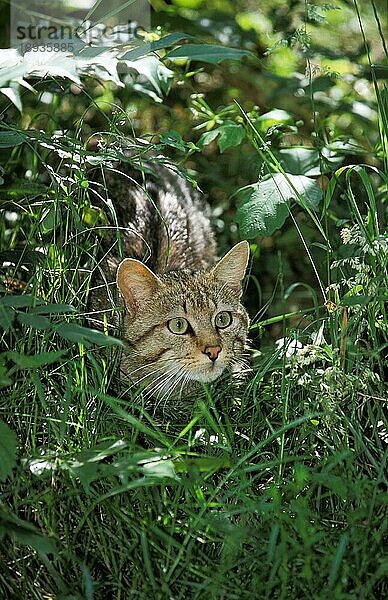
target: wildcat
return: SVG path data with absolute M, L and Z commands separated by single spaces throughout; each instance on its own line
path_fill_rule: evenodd
M 100 203 L 104 196 L 100 190 L 107 190 L 106 206 L 114 207 L 115 234 L 110 234 L 104 269 L 116 277 L 117 287 L 125 309 L 122 327 L 126 347 L 121 362 L 121 373 L 149 394 L 164 397 L 192 390 L 202 382 L 213 382 L 226 370 L 233 370 L 242 365 L 249 323 L 248 313 L 240 302 L 242 284 L 249 257 L 249 247 L 246 241 L 238 243 L 217 263 L 215 242 L 207 211 L 199 195 L 180 174 L 159 164 L 156 158 L 141 167 L 147 171 L 146 183 L 142 182 L 127 161 L 104 170 L 102 187 L 100 177 L 95 178 L 91 190 Z

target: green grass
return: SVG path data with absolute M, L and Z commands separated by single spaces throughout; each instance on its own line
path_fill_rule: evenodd
M 25 598 L 129 598 L 383 598 L 386 594 L 387 563 L 382 543 L 386 532 L 386 428 L 383 376 L 384 325 L 382 297 L 386 251 L 371 204 L 360 218 L 351 255 L 361 259 L 355 266 L 347 256 L 331 255 L 344 282 L 333 289 L 335 308 L 321 306 L 296 316 L 300 322 L 283 317 L 283 338 L 296 339 L 305 347 L 287 358 L 287 345 L 282 349 L 266 346 L 252 358 L 252 373 L 234 389 L 222 382 L 182 407 L 172 405 L 155 415 L 139 394 L 118 381 L 115 349 L 102 350 L 100 337 L 70 328 L 70 340 L 60 333 L 59 322 L 76 322 L 87 312 L 86 301 L 90 280 L 77 272 L 87 252 L 92 257 L 96 240 L 93 230 L 74 236 L 80 225 L 73 207 L 82 206 L 82 197 L 54 195 L 53 207 L 62 214 L 58 227 L 48 231 L 42 228 L 41 212 L 32 209 L 22 218 L 14 239 L 25 237 L 26 247 L 54 243 L 58 246 L 30 274 L 31 296 L 56 303 L 64 313 L 46 315 L 48 323 L 37 321 L 36 308 L 16 306 L 16 295 L 7 302 L 15 320 L 3 338 L 6 375 L 11 381 L 2 394 L 1 410 L 17 437 L 19 460 L 2 491 L 3 552 L 1 556 L 0 584 L 4 597 Z M 346 190 L 354 223 L 359 219 L 349 180 Z M 265 323 L 253 323 L 252 332 L 265 329 Z M 312 343 L 311 335 L 321 329 L 321 339 Z M 368 185 L 367 171 L 362 171 L 363 184 Z M 40 367 L 30 357 L 40 357 Z
M 386 459 L 388 443 L 384 370 L 387 344 L 386 292 L 387 239 L 385 234 L 386 154 L 387 131 L 386 89 L 372 77 L 378 111 L 375 145 L 356 159 L 328 172 L 320 212 L 302 211 L 300 204 L 291 206 L 293 239 L 282 229 L 285 248 L 274 256 L 270 294 L 263 284 L 259 249 L 253 259 L 245 299 L 252 316 L 252 370 L 234 386 L 226 378 L 194 398 L 155 409 L 138 390 L 119 380 L 118 363 L 121 345 L 114 339 L 87 329 L 90 291 L 101 254 L 102 213 L 90 206 L 85 172 L 87 155 L 83 116 L 72 136 L 54 139 L 52 133 L 65 121 L 57 94 L 48 132 L 39 135 L 32 130 L 36 106 L 22 115 L 30 124 L 25 143 L 12 147 L 5 166 L 14 176 L 0 196 L 3 212 L 0 228 L 0 260 L 14 262 L 3 274 L 23 281 L 23 289 L 8 295 L 1 289 L 0 415 L 9 427 L 0 422 L 0 598 L 62 599 L 250 599 L 379 600 L 388 596 Z M 262 163 L 280 170 L 275 154 L 266 146 L 282 129 L 257 134 L 248 122 L 248 133 Z M 222 242 L 232 243 L 234 213 L 223 203 L 214 208 L 223 221 Z M 110 140 L 121 137 L 118 115 L 98 112 L 107 122 Z M 294 249 L 303 268 L 312 271 L 304 279 L 291 272 L 287 262 Z M 62 152 L 75 152 L 82 161 L 68 170 Z M 314 120 L 315 132 L 327 124 Z M 252 250 L 266 243 L 255 238 Z M 172 149 L 162 143 L 157 147 L 168 153 Z M 27 168 L 32 176 L 20 183 Z

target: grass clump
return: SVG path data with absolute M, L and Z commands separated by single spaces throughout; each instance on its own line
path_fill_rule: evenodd
M 118 92 L 112 84 L 91 79 L 76 94 L 70 83 L 56 78 L 33 81 L 36 91 L 53 96 L 44 112 L 34 94 L 25 92 L 21 116 L 7 102 L 3 105 L 0 252 L 1 262 L 0 463 L 0 589 L 4 598 L 246 598 L 377 599 L 387 596 L 388 565 L 385 553 L 387 428 L 384 359 L 387 344 L 386 293 L 387 242 L 385 233 L 386 157 L 386 93 L 373 66 L 365 76 L 369 48 L 357 49 L 363 67 L 354 81 L 370 120 L 364 121 L 350 107 L 355 100 L 347 80 L 326 72 L 305 82 L 293 69 L 325 55 L 323 28 L 331 27 L 340 51 L 342 25 L 335 9 L 293 8 L 295 30 L 263 2 L 273 47 L 265 53 L 251 12 L 232 19 L 241 47 L 252 48 L 252 26 L 258 35 L 257 49 L 270 72 L 259 72 L 251 56 L 237 69 L 218 65 L 197 72 L 185 71 L 160 54 L 170 72 L 170 95 L 163 103 L 151 104 L 149 80 L 142 95 L 132 96 L 145 81 Z M 118 380 L 118 361 L 122 343 L 112 330 L 91 330 L 89 297 L 100 271 L 108 220 L 115 207 L 95 207 L 89 197 L 88 169 L 116 157 L 108 152 L 124 136 L 141 156 L 147 134 L 153 151 L 186 165 L 188 178 L 203 173 L 201 184 L 209 193 L 221 247 L 237 240 L 236 220 L 250 232 L 253 258 L 245 298 L 252 317 L 252 371 L 233 389 L 223 380 L 183 406 L 171 406 L 156 414 L 141 392 Z M 265 224 L 249 215 L 263 215 L 263 190 L 275 184 L 282 189 Z M 197 26 L 196 14 L 175 8 L 168 13 L 171 23 L 186 23 L 188 35 Z M 218 84 L 230 76 L 238 103 L 225 91 L 222 105 L 215 109 Z M 253 104 L 249 83 L 269 93 L 258 107 Z M 186 142 L 188 119 L 181 106 L 190 107 L 197 133 Z M 377 14 L 375 6 L 370 15 L 352 13 L 368 29 Z M 208 96 L 191 94 L 195 88 L 208 90 Z M 149 125 L 155 121 L 160 127 L 157 136 Z M 239 191 L 226 197 L 225 186 Z

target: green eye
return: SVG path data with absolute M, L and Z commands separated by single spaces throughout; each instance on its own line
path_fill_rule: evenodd
M 232 315 L 230 312 L 226 311 L 221 311 L 216 315 L 215 320 L 215 326 L 220 329 L 228 327 L 232 322 Z
M 170 332 L 171 332 L 178 335 L 181 335 L 186 334 L 189 328 L 189 323 L 186 319 L 179 317 L 171 319 L 167 322 L 167 326 Z

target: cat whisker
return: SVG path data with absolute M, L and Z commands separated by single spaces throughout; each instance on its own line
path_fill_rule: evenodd
M 156 395 L 159 391 L 163 389 L 166 384 L 166 382 L 173 378 L 176 375 L 177 371 L 176 365 L 171 365 L 173 366 L 161 373 L 156 377 L 152 379 L 145 387 L 142 391 L 145 396 Z

